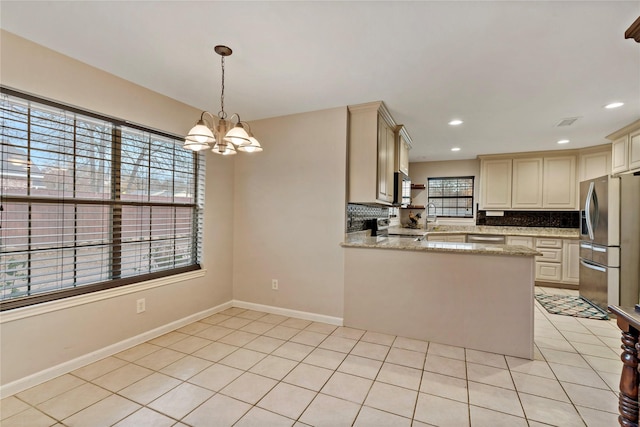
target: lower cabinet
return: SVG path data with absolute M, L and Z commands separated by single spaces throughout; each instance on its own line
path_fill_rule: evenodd
M 562 282 L 566 283 L 579 284 L 579 240 L 563 240 L 563 261 Z
M 543 255 L 536 257 L 536 271 L 535 280 L 547 282 L 573 285 L 577 285 L 579 281 L 579 241 L 575 240 L 551 238 L 536 238 L 524 236 L 507 236 L 506 241 L 507 245 L 519 245 L 534 248 Z
M 579 241 L 575 240 L 554 238 L 537 238 L 526 236 L 506 236 L 506 244 L 522 246 L 535 249 L 543 255 L 536 256 L 535 277 L 536 281 L 555 283 L 570 285 L 571 288 L 577 288 L 579 281 Z M 466 235 L 462 234 L 450 235 L 443 234 L 439 235 L 427 235 L 427 241 L 452 242 L 462 243 L 466 241 Z
M 536 257 L 536 275 L 535 280 L 540 281 L 574 285 L 578 284 L 579 241 L 575 240 L 548 238 L 536 238 L 536 250 L 543 255 Z

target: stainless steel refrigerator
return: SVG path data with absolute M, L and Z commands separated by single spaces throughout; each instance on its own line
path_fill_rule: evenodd
M 640 300 L 640 176 L 630 174 L 619 177 L 606 176 L 582 182 L 580 186 L 581 226 L 579 285 L 579 294 L 604 309 L 610 304 L 626 306 L 634 306 Z

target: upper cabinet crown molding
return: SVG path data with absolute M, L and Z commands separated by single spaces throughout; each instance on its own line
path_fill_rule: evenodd
M 576 155 L 583 149 L 563 149 L 561 150 L 553 150 L 537 151 L 523 152 L 511 153 L 489 154 L 478 155 L 477 158 L 481 160 L 484 159 L 492 159 L 507 158 L 511 159 L 522 158 L 545 157 L 560 156 L 572 155 Z
M 606 139 L 612 141 L 616 140 L 625 135 L 627 135 L 632 132 L 636 130 L 640 129 L 640 119 L 637 120 L 616 131 L 607 136 L 606 135 Z
M 388 126 L 395 129 L 397 125 L 395 121 L 391 115 L 383 101 L 376 101 L 372 102 L 354 105 L 349 105 L 347 108 L 350 113 L 365 112 L 374 110 L 378 112 L 384 119 L 387 122 Z

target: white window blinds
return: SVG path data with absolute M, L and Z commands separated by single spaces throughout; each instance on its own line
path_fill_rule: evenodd
M 428 203 L 433 203 L 436 207 L 435 212 L 438 217 L 452 217 L 473 218 L 473 201 L 474 177 L 444 177 L 442 178 L 428 178 L 427 189 L 428 187 Z
M 190 151 L 181 149 L 180 142 L 169 136 L 91 114 L 84 115 L 75 110 L 6 94 L 2 95 L 0 123 L 1 150 L 0 169 L 0 309 L 7 309 L 122 285 L 199 268 L 201 243 L 204 173 L 204 160 Z

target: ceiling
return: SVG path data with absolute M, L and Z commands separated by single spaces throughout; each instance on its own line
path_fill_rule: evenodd
M 383 99 L 396 121 L 405 125 L 413 140 L 410 161 L 468 159 L 483 154 L 586 147 L 606 143 L 605 136 L 640 117 L 640 45 L 623 34 L 640 14 L 640 1 L 442 1 L 317 2 L 111 1 L 1 1 L 0 26 L 6 30 L 118 76 L 201 109 L 216 113 L 220 108 L 220 58 L 212 50 L 217 43 L 230 46 L 235 53 L 226 59 L 225 111 L 239 113 L 245 121 L 368 102 Z M 626 103 L 622 108 L 607 110 L 602 107 L 613 100 Z M 572 126 L 557 127 L 561 119 L 579 117 Z M 454 117 L 465 121 L 460 127 L 447 125 Z M 557 145 L 559 139 L 570 139 L 570 144 Z

